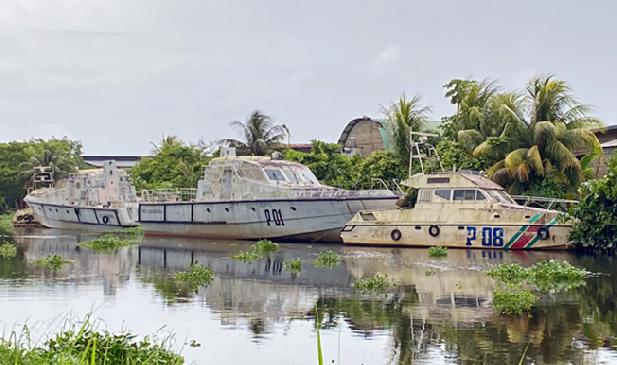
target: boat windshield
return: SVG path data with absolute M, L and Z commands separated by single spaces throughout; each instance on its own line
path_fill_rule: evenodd
M 486 192 L 490 195 L 492 199 L 498 202 L 506 204 L 516 204 L 511 198 L 508 194 L 503 191 L 493 190 L 487 190 Z

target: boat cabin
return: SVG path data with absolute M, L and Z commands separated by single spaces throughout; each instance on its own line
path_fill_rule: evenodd
M 476 172 L 466 171 L 459 171 L 459 172 L 425 175 L 427 174 L 416 174 L 402 183 L 410 188 L 417 190 L 417 198 L 416 205 L 427 203 L 445 203 L 458 204 L 481 203 L 497 203 L 511 205 L 517 205 L 507 192 L 500 186 Z

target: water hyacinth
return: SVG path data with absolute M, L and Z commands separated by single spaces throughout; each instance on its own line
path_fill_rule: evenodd
M 314 265 L 318 267 L 327 267 L 331 268 L 336 266 L 342 261 L 341 256 L 336 253 L 332 251 L 328 250 L 320 253 L 314 262 Z
M 65 264 L 71 262 L 63 259 L 63 257 L 57 254 L 50 254 L 45 258 L 36 260 L 35 263 L 37 266 L 44 267 L 53 271 L 61 269 Z
M 117 250 L 122 247 L 128 246 L 134 244 L 138 242 L 135 238 L 136 236 L 131 233 L 124 234 L 114 233 L 104 233 L 98 237 L 93 240 L 88 241 L 84 243 L 80 243 L 79 246 L 88 248 L 97 251 L 103 251 L 112 252 Z
M 3 258 L 15 257 L 17 253 L 17 248 L 15 244 L 9 243 L 3 243 L 1 244 L 0 245 L 0 257 Z
M 295 258 L 295 259 L 284 261 L 283 268 L 284 266 L 285 271 L 289 272 L 296 275 L 302 271 L 302 263 L 300 259 L 299 258 Z
M 378 293 L 383 292 L 387 289 L 393 285 L 386 274 L 379 274 L 379 273 L 373 276 L 362 278 L 357 281 L 353 284 L 353 288 L 363 293 Z
M 268 255 L 268 253 L 277 251 L 279 248 L 278 244 L 268 240 L 261 240 L 251 246 L 248 251 L 243 251 L 233 256 L 233 259 L 243 261 L 247 261 L 249 262 L 258 260 L 263 258 Z
M 435 247 L 430 247 L 428 250 L 428 255 L 431 257 L 446 257 L 448 253 L 447 248 L 448 247 L 437 246 L 433 246 Z

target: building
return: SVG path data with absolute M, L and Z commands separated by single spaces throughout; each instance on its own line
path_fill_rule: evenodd
M 112 160 L 116 161 L 117 167 L 125 169 L 134 167 L 138 161 L 147 156 L 135 156 L 115 155 L 117 156 L 109 155 L 83 155 L 82 157 L 85 163 L 94 168 L 102 168 L 104 161 Z
M 612 125 L 601 129 L 595 130 L 594 132 L 600 142 L 603 151 L 603 155 L 596 158 L 596 159 L 593 163 L 594 174 L 597 176 L 602 176 L 607 173 L 608 161 L 611 156 L 617 152 L 617 125 Z
M 343 151 L 349 155 L 358 155 L 362 157 L 366 157 L 375 151 L 384 150 L 388 145 L 386 130 L 383 122 L 364 116 L 363 117 L 354 119 L 347 124 L 343 130 L 341 135 L 337 143 L 343 147 Z

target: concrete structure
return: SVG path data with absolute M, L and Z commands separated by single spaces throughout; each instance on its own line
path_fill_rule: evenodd
M 92 167 L 97 168 L 103 168 L 105 161 L 115 161 L 117 167 L 125 169 L 134 167 L 141 159 L 149 156 L 135 156 L 119 155 L 115 156 L 109 155 L 82 155 L 84 162 Z
M 358 155 L 362 157 L 366 157 L 375 151 L 384 150 L 388 145 L 387 137 L 383 122 L 364 116 L 356 119 L 349 122 L 344 129 L 337 143 L 342 146 L 345 153 L 351 155 Z

